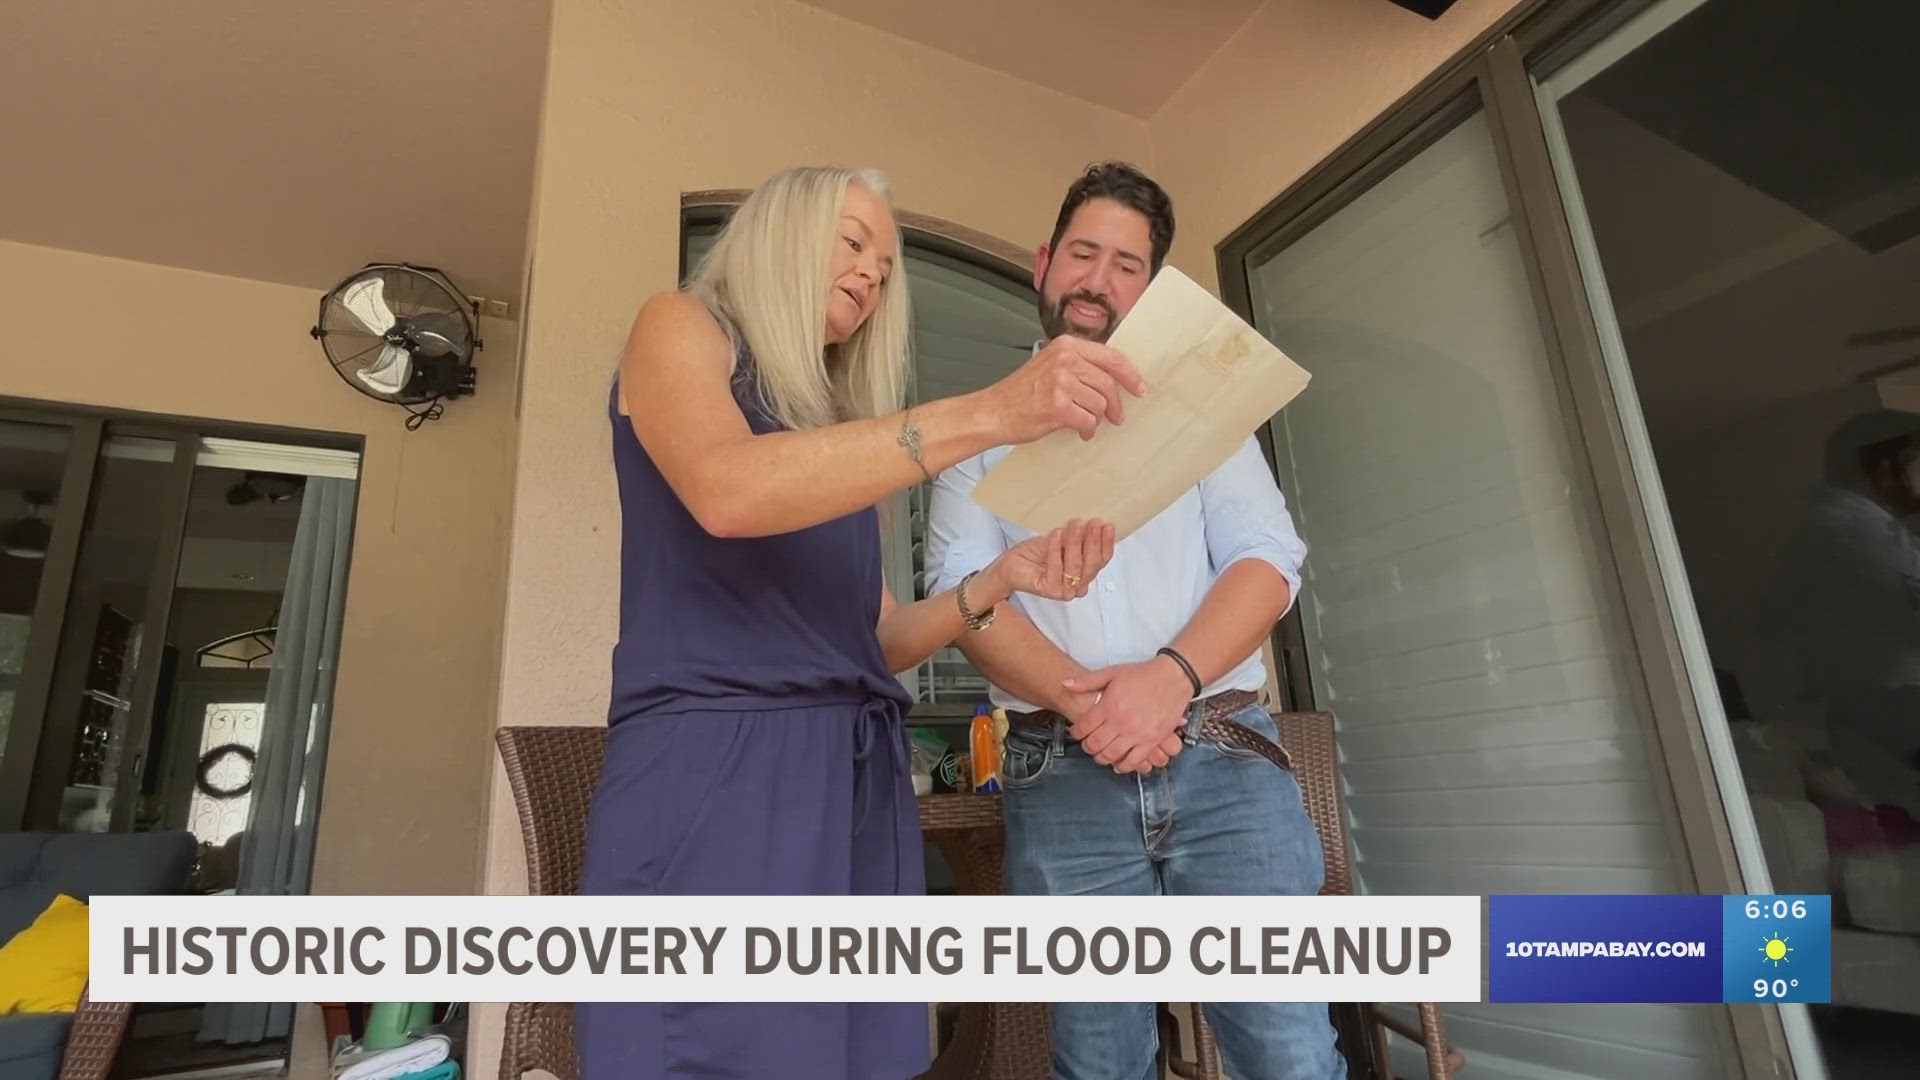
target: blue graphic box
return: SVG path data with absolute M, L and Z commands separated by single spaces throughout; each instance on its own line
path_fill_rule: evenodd
M 1724 896 L 1722 940 L 1725 1002 L 1829 1002 L 1831 998 L 1831 897 L 1823 895 L 1783 895 L 1775 896 Z
M 1489 897 L 1489 1001 L 1499 1002 L 1719 1003 L 1723 1000 L 1722 934 L 1725 897 L 1714 895 L 1531 895 Z

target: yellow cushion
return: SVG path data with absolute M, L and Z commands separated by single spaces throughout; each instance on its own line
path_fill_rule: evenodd
M 89 944 L 88 929 L 89 908 L 79 900 L 59 894 L 33 923 L 0 948 L 0 1012 L 75 1012 L 88 979 Z

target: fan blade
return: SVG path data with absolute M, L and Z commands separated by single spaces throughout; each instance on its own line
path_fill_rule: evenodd
M 374 392 L 386 396 L 396 395 L 404 389 L 411 375 L 411 355 L 402 347 L 387 344 L 375 362 L 355 372 L 355 378 Z
M 406 338 L 421 354 L 435 356 L 466 352 L 468 337 L 464 321 L 450 315 L 430 313 L 407 320 Z
M 355 282 L 340 293 L 338 301 L 369 334 L 383 338 L 397 320 L 384 298 L 384 278 L 376 275 Z

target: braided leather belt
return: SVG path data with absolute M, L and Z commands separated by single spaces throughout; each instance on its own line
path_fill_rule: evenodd
M 1233 714 L 1259 701 L 1258 695 L 1250 691 L 1229 690 L 1200 701 L 1203 712 L 1200 734 L 1222 745 L 1246 750 L 1260 755 L 1286 771 L 1291 771 L 1291 759 L 1286 749 L 1259 732 L 1231 719 Z M 1050 709 L 1034 712 L 1008 712 L 1010 723 L 1031 727 L 1051 728 L 1055 719 L 1064 719 Z

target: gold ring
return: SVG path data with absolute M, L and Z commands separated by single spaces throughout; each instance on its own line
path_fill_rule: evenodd
M 1068 585 L 1072 587 L 1077 587 L 1081 583 L 1081 579 L 1079 575 L 1071 574 L 1066 574 L 1065 579 Z

